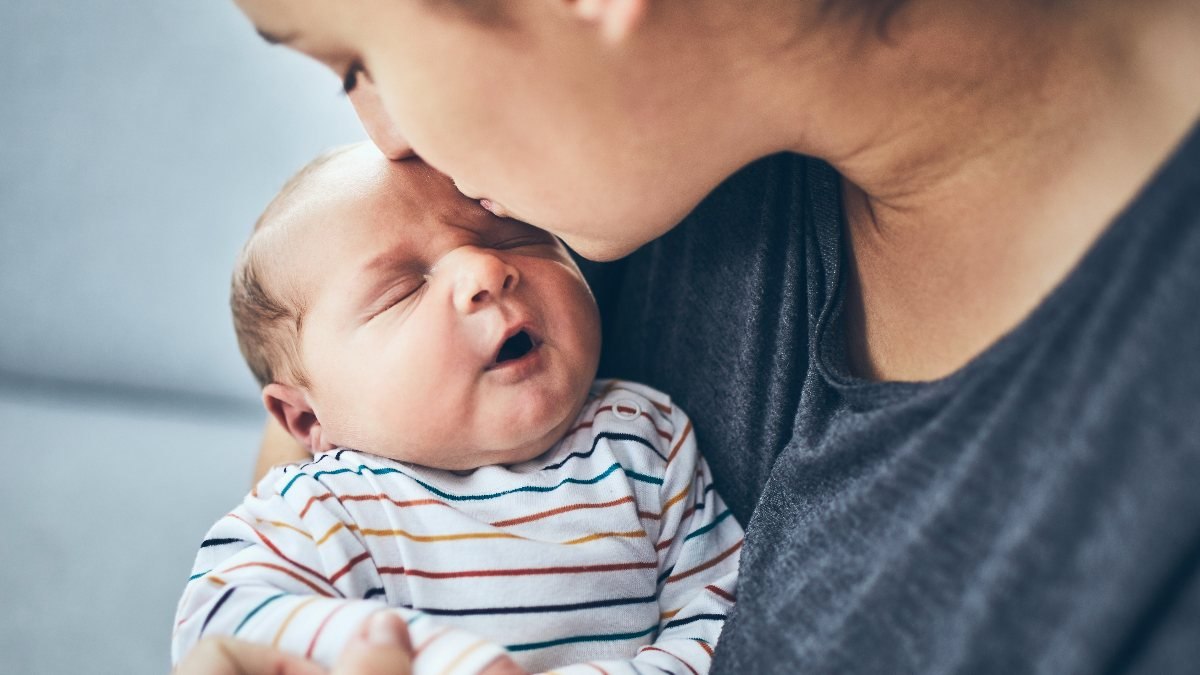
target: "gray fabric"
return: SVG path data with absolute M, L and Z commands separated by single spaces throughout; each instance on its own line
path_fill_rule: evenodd
M 837 177 L 825 164 L 793 155 L 767 158 L 728 180 L 677 229 L 618 264 L 588 267 L 606 316 L 603 375 L 630 378 L 664 390 L 689 412 L 724 496 L 748 528 L 737 608 L 722 637 L 714 673 L 972 672 L 1196 672 L 1200 660 L 1200 346 L 1200 135 L 1195 133 L 1059 287 L 1021 325 L 959 371 L 930 383 L 873 383 L 846 374 L 841 327 L 842 228 Z

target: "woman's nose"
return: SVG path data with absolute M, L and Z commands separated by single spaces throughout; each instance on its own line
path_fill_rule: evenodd
M 521 278 L 517 268 L 508 263 L 493 250 L 469 246 L 463 246 L 451 252 L 437 265 L 452 270 L 454 284 L 453 291 L 453 300 L 456 310 L 463 314 L 470 314 L 493 303 L 516 288 Z
M 364 75 L 360 75 L 354 88 L 349 91 L 348 96 L 370 139 L 389 159 L 398 160 L 414 155 L 411 147 L 388 114 L 379 95 L 378 90 L 372 81 Z

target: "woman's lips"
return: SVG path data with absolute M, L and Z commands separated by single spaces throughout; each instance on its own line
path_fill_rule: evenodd
M 505 218 L 509 217 L 507 212 L 504 207 L 487 198 L 482 198 L 478 201 L 481 207 L 500 218 Z
M 499 217 L 508 217 L 506 209 L 492 200 L 485 197 L 480 196 L 478 191 L 469 186 L 454 179 L 455 188 L 462 194 L 468 198 L 477 201 L 481 207 Z

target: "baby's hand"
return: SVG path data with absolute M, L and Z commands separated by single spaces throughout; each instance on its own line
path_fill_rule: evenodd
M 372 615 L 364 622 L 359 635 L 346 646 L 331 675 L 411 675 L 412 670 L 413 650 L 405 621 L 395 614 L 387 611 L 381 611 Z M 477 675 L 529 675 L 508 656 L 501 656 L 490 663 Z
M 502 656 L 494 661 L 486 668 L 478 675 L 529 675 L 526 671 L 518 665 L 508 656 Z
M 332 675 L 411 675 L 412 647 L 406 624 L 397 614 L 381 611 L 370 616 L 363 624 L 358 635 L 347 644 L 332 671 Z
M 328 675 L 326 671 L 314 662 L 264 646 L 225 637 L 210 637 L 200 641 L 178 665 L 172 675 Z M 379 612 L 364 622 L 361 633 L 348 644 L 329 675 L 411 675 L 411 645 L 405 623 L 396 615 Z M 509 675 L 505 670 L 492 673 L 489 669 L 488 675 Z

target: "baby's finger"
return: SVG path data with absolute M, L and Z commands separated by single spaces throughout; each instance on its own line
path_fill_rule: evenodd
M 348 644 L 335 665 L 332 675 L 411 675 L 411 643 L 405 622 L 394 613 L 382 611 L 371 616 L 364 624 L 361 634 Z

